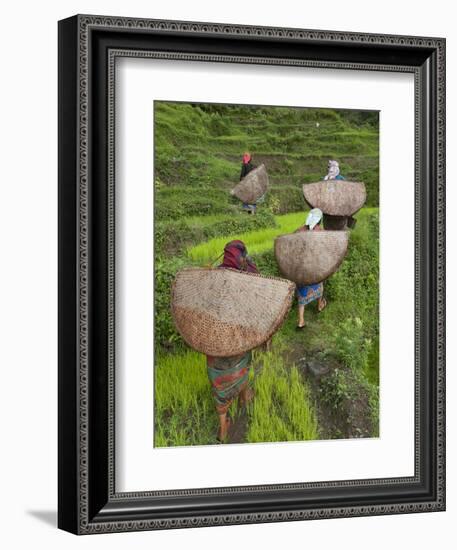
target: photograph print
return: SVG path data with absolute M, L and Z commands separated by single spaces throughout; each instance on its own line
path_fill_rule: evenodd
M 154 447 L 262 443 L 379 437 L 379 112 L 363 110 L 154 101 L 154 360 Z

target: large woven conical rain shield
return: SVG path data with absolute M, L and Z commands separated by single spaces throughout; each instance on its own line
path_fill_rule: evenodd
M 275 241 L 275 255 L 282 275 L 299 285 L 308 285 L 322 282 L 336 272 L 345 257 L 348 246 L 348 231 L 303 231 L 278 237 Z
M 266 342 L 281 325 L 290 309 L 295 286 L 292 282 L 278 278 L 271 278 L 230 269 L 220 269 L 189 268 L 177 273 L 172 289 L 172 315 L 177 329 L 187 344 L 194 349 L 207 355 L 223 357 L 235 356 L 250 350 Z
M 366 191 L 364 183 L 360 182 L 354 182 L 343 180 L 327 180 L 303 185 L 303 192 L 306 202 L 313 208 L 320 208 L 324 214 L 335 216 L 351 216 L 357 212 L 365 204 L 366 198 Z
M 231 193 L 245 203 L 251 204 L 255 204 L 258 199 L 266 193 L 268 186 L 268 175 L 264 164 L 261 165 L 249 172 L 234 188 Z

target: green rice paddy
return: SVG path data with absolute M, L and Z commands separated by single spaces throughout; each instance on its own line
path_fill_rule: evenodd
M 189 256 L 193 261 L 204 264 L 220 255 L 221 251 L 227 242 L 233 239 L 238 239 L 244 242 L 250 254 L 261 254 L 266 251 L 272 249 L 274 240 L 279 235 L 292 232 L 305 222 L 306 212 L 298 212 L 275 217 L 277 227 L 264 229 L 256 231 L 246 232 L 215 238 L 192 247 L 188 248 L 187 252 Z

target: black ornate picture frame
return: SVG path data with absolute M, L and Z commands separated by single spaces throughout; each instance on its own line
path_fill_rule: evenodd
M 58 527 L 77 534 L 175 528 L 445 510 L 445 311 L 444 236 L 445 210 L 445 39 L 371 34 L 77 15 L 59 22 L 59 480 Z M 414 477 L 274 485 L 117 493 L 114 482 L 114 117 L 115 58 L 121 56 L 331 68 L 413 73 L 415 85 L 415 274 L 415 473 Z

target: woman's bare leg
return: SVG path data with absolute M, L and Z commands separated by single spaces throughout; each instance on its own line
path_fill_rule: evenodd
M 242 404 L 245 405 L 251 401 L 254 395 L 254 390 L 247 385 L 240 391 L 240 399 Z
M 305 306 L 300 304 L 298 306 L 298 325 L 299 327 L 303 327 L 305 323 L 304 316 Z
M 218 440 L 223 441 L 227 438 L 229 426 L 229 420 L 227 416 L 227 413 L 222 413 L 224 414 L 219 414 L 219 421 L 220 425 L 218 435 Z

